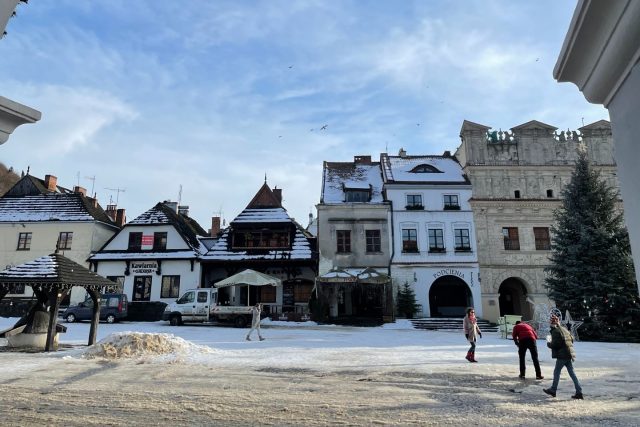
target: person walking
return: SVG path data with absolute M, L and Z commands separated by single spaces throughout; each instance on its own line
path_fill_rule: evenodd
M 558 316 L 552 315 L 550 320 L 551 328 L 550 341 L 548 338 L 547 346 L 551 349 L 552 357 L 556 359 L 556 363 L 553 376 L 553 382 L 550 388 L 542 390 L 552 397 L 556 397 L 557 390 L 561 372 L 563 367 L 566 367 L 570 377 L 573 381 L 575 388 L 575 394 L 571 396 L 574 399 L 583 399 L 582 388 L 578 379 L 575 374 L 572 362 L 575 358 L 575 353 L 573 345 L 573 339 L 569 331 L 561 325 L 560 325 Z
M 466 314 L 463 320 L 463 327 L 466 339 L 470 342 L 471 345 L 465 358 L 470 362 L 477 362 L 475 355 L 476 339 L 478 335 L 482 339 L 482 334 L 476 320 L 474 308 L 470 307 L 466 309 Z
M 512 332 L 512 336 L 515 344 L 518 348 L 520 374 L 519 379 L 525 379 L 525 373 L 526 369 L 525 362 L 525 357 L 528 349 L 534 365 L 537 380 L 541 380 L 545 378 L 542 376 L 538 357 L 537 344 L 536 340 L 538 339 L 536 331 L 528 324 L 517 320 Z
M 265 339 L 261 336 L 260 327 L 262 307 L 261 303 L 257 303 L 251 308 L 252 316 L 252 322 L 251 327 L 246 337 L 246 341 L 251 341 L 250 335 L 255 329 L 260 341 L 263 341 Z

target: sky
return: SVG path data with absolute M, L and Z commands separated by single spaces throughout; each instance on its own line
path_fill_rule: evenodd
M 0 149 L 0 161 L 20 173 L 28 168 L 33 176 L 55 175 L 64 188 L 79 185 L 96 194 L 102 206 L 116 201 L 131 220 L 164 199 L 190 206 L 190 215 L 208 230 L 212 216 L 222 216 L 228 223 L 239 214 L 266 180 L 270 187 L 283 189 L 283 207 L 304 227 L 320 201 L 323 161 L 352 161 L 355 155 L 397 154 L 401 147 L 410 155 L 453 153 L 460 143 L 459 132 L 464 119 L 497 129 L 508 129 L 535 119 L 568 130 L 609 117 L 604 107 L 589 104 L 573 84 L 556 82 L 551 75 L 575 8 L 575 2 L 550 0 L 407 1 L 376 0 L 167 1 L 147 0 L 39 0 L 19 5 L 0 44 L 0 95 L 42 111 L 41 121 L 19 127 Z

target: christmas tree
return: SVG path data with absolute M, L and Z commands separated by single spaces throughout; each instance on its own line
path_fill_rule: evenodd
M 640 301 L 636 284 L 628 234 L 624 224 L 622 213 L 616 209 L 617 193 L 600 176 L 599 172 L 591 168 L 585 148 L 582 144 L 578 149 L 578 157 L 571 181 L 563 191 L 563 204 L 554 214 L 556 224 L 552 227 L 551 264 L 547 269 L 546 284 L 549 296 L 564 313 L 567 309 L 573 318 L 585 321 L 578 334 L 584 339 L 614 341 L 640 341 Z
M 402 287 L 398 289 L 397 298 L 397 313 L 400 315 L 404 315 L 406 319 L 411 319 L 417 313 L 420 308 L 419 304 L 417 304 L 415 293 L 406 281 Z

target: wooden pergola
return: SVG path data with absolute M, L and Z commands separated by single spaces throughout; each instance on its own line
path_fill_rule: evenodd
M 59 307 L 62 300 L 71 290 L 75 286 L 83 287 L 93 300 L 93 313 L 89 336 L 88 345 L 95 344 L 100 312 L 100 290 L 107 286 L 112 286 L 113 282 L 92 272 L 85 267 L 73 261 L 58 253 L 54 253 L 20 265 L 11 267 L 0 272 L 0 301 L 9 293 L 13 293 L 24 286 L 28 286 L 32 288 L 37 301 L 31 308 L 29 314 L 40 306 L 49 306 L 49 319 L 45 351 L 56 350 L 55 338 Z

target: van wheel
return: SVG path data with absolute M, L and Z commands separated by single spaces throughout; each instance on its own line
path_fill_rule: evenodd
M 73 314 L 68 314 L 65 319 L 69 323 L 74 323 L 76 320 L 76 316 Z
M 112 314 L 108 314 L 106 318 L 106 322 L 111 324 L 115 322 L 116 319 L 114 315 Z
M 243 316 L 237 316 L 234 322 L 236 328 L 245 328 L 247 325 L 247 319 Z
M 181 317 L 178 315 L 174 315 L 170 317 L 170 325 L 173 326 L 181 326 L 182 324 Z

